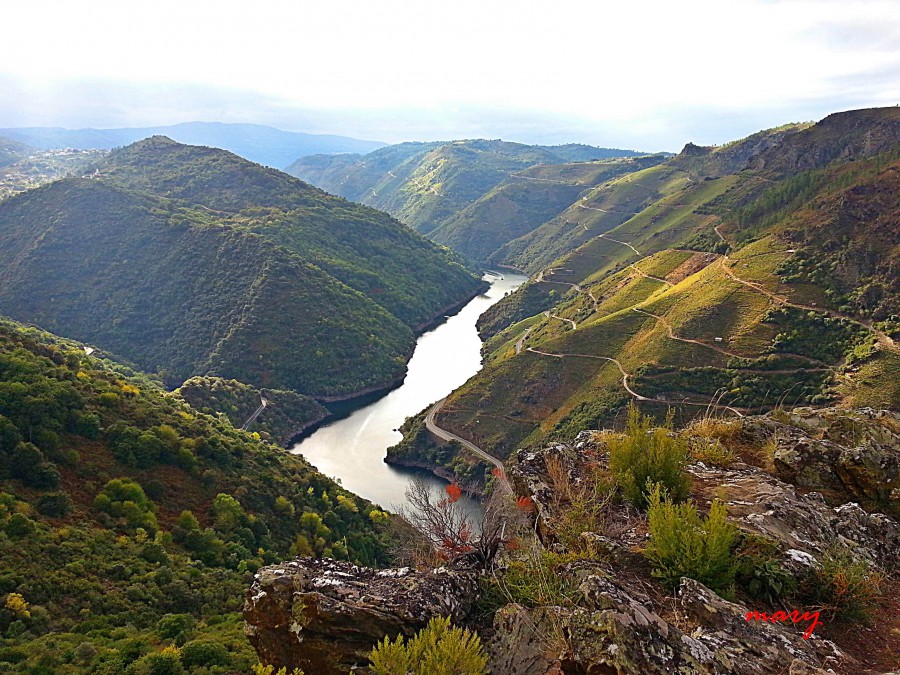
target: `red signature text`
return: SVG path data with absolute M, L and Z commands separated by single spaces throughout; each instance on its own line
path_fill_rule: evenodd
M 797 609 L 791 612 L 777 611 L 769 615 L 764 612 L 748 611 L 744 619 L 749 622 L 754 620 L 773 623 L 789 621 L 795 624 L 799 622 L 807 621 L 811 622 L 802 636 L 805 639 L 809 639 L 815 627 L 822 624 L 819 611 L 800 613 Z

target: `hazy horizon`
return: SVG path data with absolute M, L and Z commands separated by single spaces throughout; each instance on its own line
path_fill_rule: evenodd
M 354 0 L 300 5 L 263 0 L 249 13 L 243 5 L 222 2 L 215 11 L 168 1 L 128 6 L 101 0 L 86 14 L 81 7 L 60 4 L 51 13 L 21 4 L 9 9 L 8 53 L 19 55 L 0 64 L 0 127 L 57 126 L 73 129 L 160 126 L 194 121 L 263 124 L 289 131 L 339 135 L 387 143 L 481 137 L 540 144 L 581 143 L 638 150 L 678 152 L 685 143 L 719 144 L 789 122 L 814 121 L 836 111 L 897 104 L 900 99 L 900 3 L 877 0 L 739 0 L 729 3 L 693 0 L 677 5 L 644 1 L 593 6 L 562 0 L 549 9 L 539 2 L 497 2 L 484 6 L 465 0 L 451 7 L 427 2 L 411 7 L 397 0 L 375 4 Z

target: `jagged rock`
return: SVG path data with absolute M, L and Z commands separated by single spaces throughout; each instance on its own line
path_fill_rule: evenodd
M 543 607 L 529 610 L 517 605 L 508 605 L 495 614 L 495 634 L 490 646 L 492 672 L 519 675 L 545 675 L 565 673 L 615 673 L 621 675 L 641 675 L 678 673 L 686 675 L 748 675 L 763 672 L 783 672 L 789 665 L 794 673 L 818 673 L 844 656 L 833 644 L 817 637 L 805 642 L 800 632 L 767 623 L 746 622 L 747 608 L 724 600 L 701 584 L 689 579 L 682 579 L 680 598 L 684 610 L 699 626 L 689 635 L 666 621 L 651 608 L 649 599 L 611 579 L 595 576 L 584 580 L 580 589 L 584 598 L 583 608 Z
M 530 496 L 535 506 L 536 531 L 543 541 L 547 541 L 551 530 L 550 519 L 558 497 L 551 485 L 552 481 L 548 467 L 549 463 L 555 463 L 559 472 L 566 476 L 567 480 L 577 482 L 585 476 L 586 455 L 583 450 L 576 450 L 564 444 L 556 444 L 536 452 L 519 450 L 516 456 L 517 462 L 508 473 L 514 492 L 520 496 Z
M 393 638 L 399 634 L 411 636 L 435 616 L 449 616 L 458 623 L 468 612 L 477 596 L 477 581 L 474 573 L 443 568 L 421 573 L 409 568 L 376 570 L 334 560 L 302 558 L 284 564 L 260 568 L 245 598 L 244 613 L 246 632 L 263 663 L 290 669 L 297 667 L 312 675 L 345 675 L 351 667 L 367 665 L 367 654 L 376 643 L 388 635 Z
M 748 608 L 725 600 L 699 582 L 688 578 L 681 578 L 679 590 L 679 602 L 687 616 L 699 622 L 704 630 L 704 634 L 698 638 L 710 645 L 741 643 L 743 653 L 764 672 L 770 672 L 763 664 L 784 664 L 800 661 L 808 666 L 831 665 L 846 658 L 832 643 L 813 634 L 807 641 L 802 638 L 802 634 L 812 622 L 806 621 L 801 625 L 783 624 L 747 620 Z M 716 659 L 723 660 L 718 654 Z
M 509 604 L 497 611 L 494 618 L 495 635 L 487 650 L 490 656 L 489 668 L 491 673 L 515 675 L 560 675 L 564 674 L 563 665 L 567 647 L 562 628 L 570 619 L 572 611 L 558 607 L 540 607 L 530 610 L 516 604 Z
M 900 486 L 900 415 L 889 411 L 878 411 L 866 408 L 851 411 L 833 408 L 825 409 L 797 408 L 788 415 L 793 433 L 784 433 L 785 424 L 773 429 L 776 444 L 774 463 L 777 476 L 796 485 L 826 491 L 837 496 L 837 501 L 854 500 L 880 507 L 896 502 L 897 491 Z
M 847 504 L 834 508 L 828 506 L 820 494 L 813 492 L 800 496 L 792 486 L 756 468 L 741 465 L 725 469 L 696 464 L 688 468 L 694 478 L 693 493 L 702 502 L 718 497 L 726 504 L 729 516 L 741 529 L 772 538 L 781 543 L 785 554 L 784 565 L 794 571 L 815 564 L 815 560 L 834 543 L 849 546 L 859 555 L 885 568 L 897 567 L 900 548 L 900 525 L 887 515 L 868 513 L 855 504 Z

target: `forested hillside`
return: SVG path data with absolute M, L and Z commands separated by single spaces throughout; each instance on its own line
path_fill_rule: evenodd
M 278 171 L 261 168 L 224 151 L 180 145 L 164 138 L 153 138 L 115 152 L 86 178 L 69 178 L 0 203 L 0 310 L 15 318 L 115 351 L 148 371 L 159 373 L 171 388 L 193 375 L 213 374 L 261 387 L 291 390 L 321 398 L 344 397 L 390 384 L 403 375 L 416 330 L 484 287 L 477 277 L 449 254 L 382 213 L 328 195 Z
M 158 672 L 173 655 L 161 652 L 168 645 L 181 645 L 180 661 L 190 672 L 246 672 L 255 660 L 243 634 L 240 615 L 242 592 L 255 568 L 293 554 L 324 555 L 372 565 L 387 562 L 384 513 L 313 470 L 304 460 L 212 416 L 201 413 L 131 368 L 86 352 L 81 345 L 4 319 L 0 320 L 0 559 L 0 592 L 8 599 L 0 612 L 0 669 L 4 672 Z
M 330 192 L 384 210 L 423 233 L 431 233 L 468 206 L 489 193 L 511 175 L 538 164 L 556 164 L 635 156 L 641 153 L 575 144 L 556 146 L 526 145 L 495 140 L 462 140 L 443 143 L 406 143 L 385 147 L 363 156 L 305 157 L 288 167 L 288 172 Z M 466 254 L 477 258 L 478 251 L 461 249 Z M 447 243 L 442 238 L 434 236 L 441 243 Z

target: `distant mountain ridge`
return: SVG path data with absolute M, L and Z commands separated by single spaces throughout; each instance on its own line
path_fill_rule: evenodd
M 574 144 L 555 146 L 528 145 L 497 140 L 474 139 L 445 142 L 405 143 L 384 147 L 363 156 L 311 156 L 299 159 L 287 168 L 288 172 L 331 193 L 384 210 L 424 234 L 435 232 L 445 223 L 514 174 L 539 164 L 557 164 L 598 160 L 619 157 L 637 157 L 644 153 Z M 438 243 L 448 243 L 436 236 Z
M 163 135 L 181 143 L 214 147 L 227 150 L 256 163 L 280 169 L 303 156 L 312 154 L 365 153 L 383 147 L 384 143 L 333 135 L 322 135 L 284 131 L 270 126 L 238 123 L 198 122 L 188 122 L 180 124 L 149 127 L 106 129 L 67 129 L 56 127 L 0 128 L 0 136 L 43 150 L 69 147 L 83 149 L 110 149 L 127 145 L 151 136 Z
M 156 136 L 113 153 L 87 177 L 67 178 L 0 202 L 0 313 L 115 351 L 150 372 L 161 372 L 167 384 L 174 387 L 193 375 L 217 375 L 259 387 L 292 390 L 324 400 L 345 397 L 390 385 L 402 377 L 414 343 L 414 331 L 484 288 L 484 283 L 444 250 L 382 213 L 326 194 L 281 172 L 256 165 L 223 150 L 182 145 Z
M 31 152 L 35 149 L 25 144 L 13 139 L 4 137 L 0 134 L 0 167 L 6 166 L 26 157 Z

